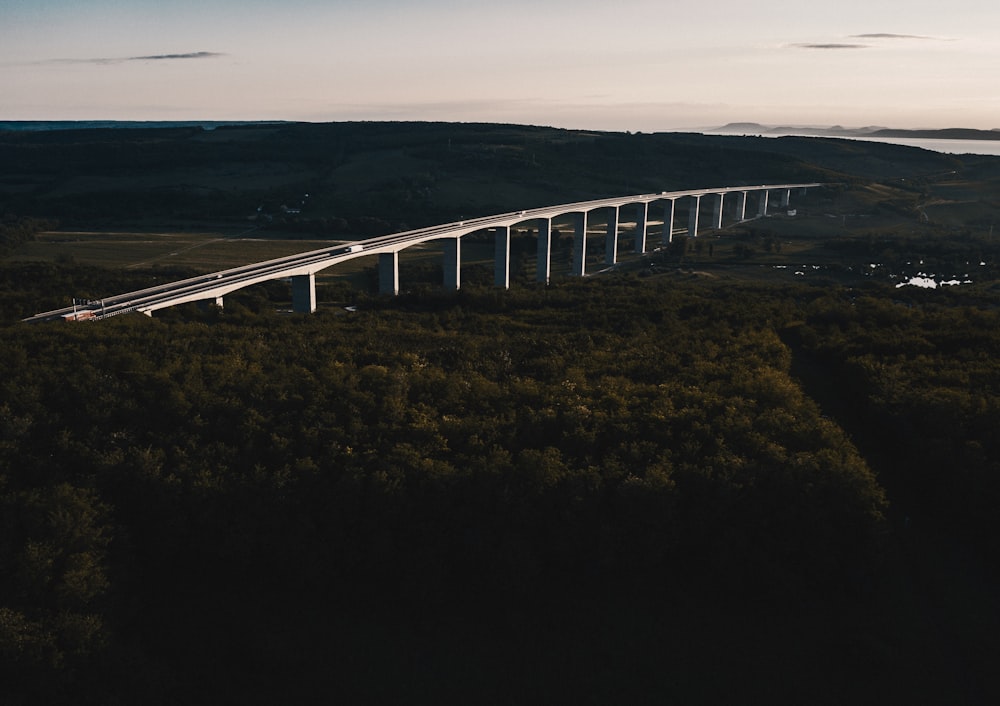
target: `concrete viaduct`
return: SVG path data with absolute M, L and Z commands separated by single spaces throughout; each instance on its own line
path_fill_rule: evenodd
M 607 209 L 605 236 L 605 265 L 613 265 L 617 262 L 619 234 L 623 208 L 633 211 L 635 223 L 635 254 L 646 253 L 651 203 L 662 213 L 661 245 L 669 244 L 675 234 L 682 233 L 695 237 L 699 234 L 703 198 L 713 202 L 710 230 L 722 229 L 727 198 L 733 213 L 732 222 L 747 221 L 748 195 L 756 195 L 756 217 L 767 216 L 771 194 L 776 194 L 781 208 L 788 207 L 792 192 L 823 186 L 819 183 L 741 186 L 656 193 L 602 199 L 531 209 L 472 219 L 367 239 L 217 272 L 94 301 L 74 302 L 74 306 L 38 314 L 24 321 L 63 320 L 95 320 L 129 312 L 140 312 L 151 316 L 155 310 L 195 301 L 213 301 L 220 307 L 226 294 L 273 279 L 291 279 L 293 310 L 312 313 L 316 308 L 315 273 L 354 258 L 377 255 L 380 293 L 399 294 L 399 252 L 410 247 L 432 241 L 444 241 L 444 288 L 456 290 L 461 286 L 461 238 L 472 233 L 489 230 L 495 233 L 495 285 L 509 288 L 511 229 L 517 225 L 534 223 L 537 230 L 536 281 L 547 284 L 551 275 L 553 219 L 572 220 L 574 237 L 571 266 L 573 275 L 586 276 L 588 220 L 595 210 Z M 688 199 L 688 227 L 675 229 L 675 205 L 680 199 Z

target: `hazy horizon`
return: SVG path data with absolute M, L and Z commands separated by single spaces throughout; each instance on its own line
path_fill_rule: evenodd
M 503 124 L 560 129 L 570 129 L 536 123 L 521 123 L 486 121 L 461 121 L 412 119 L 334 120 L 323 121 L 315 120 L 267 119 L 242 119 L 224 120 L 191 118 L 181 119 L 136 119 L 75 118 L 62 120 L 42 119 L 29 119 L 7 120 L 0 118 L 0 125 L 17 123 L 30 124 L 72 124 L 87 123 L 102 124 L 115 123 L 141 125 L 146 124 L 190 124 L 194 125 L 267 124 L 303 123 L 314 124 L 345 122 L 384 122 L 389 123 L 420 122 L 434 122 L 453 123 L 457 125 L 478 123 L 489 124 Z M 892 125 L 797 124 L 790 122 L 760 123 L 753 121 L 737 121 L 719 125 L 688 126 L 665 129 L 660 132 L 721 132 L 728 128 L 757 127 L 767 130 L 813 130 L 817 131 L 830 130 L 856 131 L 899 130 L 918 132 L 925 131 L 977 129 L 954 125 L 947 128 L 922 127 L 902 128 Z M 982 132 L 996 132 L 1000 141 L 1000 128 L 978 129 Z M 607 130 L 612 133 L 619 130 Z M 571 128 L 583 130 L 588 128 Z
M 753 5 L 721 0 L 708 12 L 670 10 L 651 0 L 627 0 L 614 4 L 560 0 L 512 0 L 499 6 L 469 7 L 439 0 L 371 0 L 367 2 L 178 0 L 167 5 L 141 0 L 123 6 L 113 0 L 0 0 L 0 120 L 256 121 L 412 120 L 511 123 L 581 129 L 649 132 L 712 128 L 734 122 L 810 126 L 884 126 L 901 129 L 1000 128 L 1000 92 L 995 90 L 1000 68 L 1000 7 L 982 0 L 961 0 L 944 8 L 924 2 L 872 4 L 853 0 L 805 11 L 785 2 Z

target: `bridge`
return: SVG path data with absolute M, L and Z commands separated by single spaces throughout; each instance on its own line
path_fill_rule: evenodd
M 722 229 L 727 196 L 734 213 L 733 222 L 747 221 L 748 195 L 755 194 L 757 202 L 756 218 L 768 215 L 770 194 L 776 194 L 782 209 L 789 205 L 792 192 L 825 185 L 821 183 L 753 185 L 654 193 L 601 199 L 493 215 L 371 238 L 203 275 L 97 300 L 75 301 L 73 306 L 41 313 L 23 320 L 27 322 L 97 320 L 136 311 L 150 316 L 159 309 L 197 301 L 212 301 L 221 308 L 225 296 L 235 291 L 270 280 L 291 279 L 293 310 L 310 313 L 316 310 L 315 275 L 320 271 L 355 258 L 376 255 L 380 293 L 396 295 L 399 291 L 399 252 L 430 241 L 443 241 L 444 288 L 458 290 L 461 284 L 461 238 L 475 232 L 491 231 L 495 233 L 494 281 L 497 287 L 509 288 L 511 228 L 534 223 L 537 230 L 536 281 L 547 284 L 551 276 L 553 220 L 571 218 L 573 225 L 572 275 L 586 276 L 588 220 L 593 211 L 608 210 L 605 231 L 605 264 L 611 266 L 617 263 L 620 222 L 623 209 L 633 209 L 635 224 L 635 254 L 646 254 L 650 206 L 655 203 L 662 212 L 661 246 L 669 244 L 676 233 L 698 236 L 703 198 L 713 202 L 710 229 Z M 680 199 L 688 199 L 688 227 L 675 229 L 675 205 Z

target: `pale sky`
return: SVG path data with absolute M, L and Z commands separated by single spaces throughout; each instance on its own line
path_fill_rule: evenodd
M 604 130 L 653 131 L 711 127 L 741 120 L 784 125 L 1000 128 L 1000 3 L 996 0 L 838 0 L 816 3 L 805 0 L 717 0 L 695 4 L 653 0 L 497 0 L 491 3 L 445 0 L 0 0 L 0 120 L 425 120 L 502 122 Z

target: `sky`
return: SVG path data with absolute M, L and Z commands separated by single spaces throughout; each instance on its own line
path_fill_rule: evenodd
M 0 0 L 0 120 L 419 120 L 516 123 L 582 129 L 646 132 L 710 128 L 732 122 L 757 122 L 769 125 L 919 128 L 1000 128 L 1000 2 L 993 0 L 830 0 L 819 2 L 774 0 L 677 3 L 666 0 L 498 0 L 492 3 L 445 0 Z

